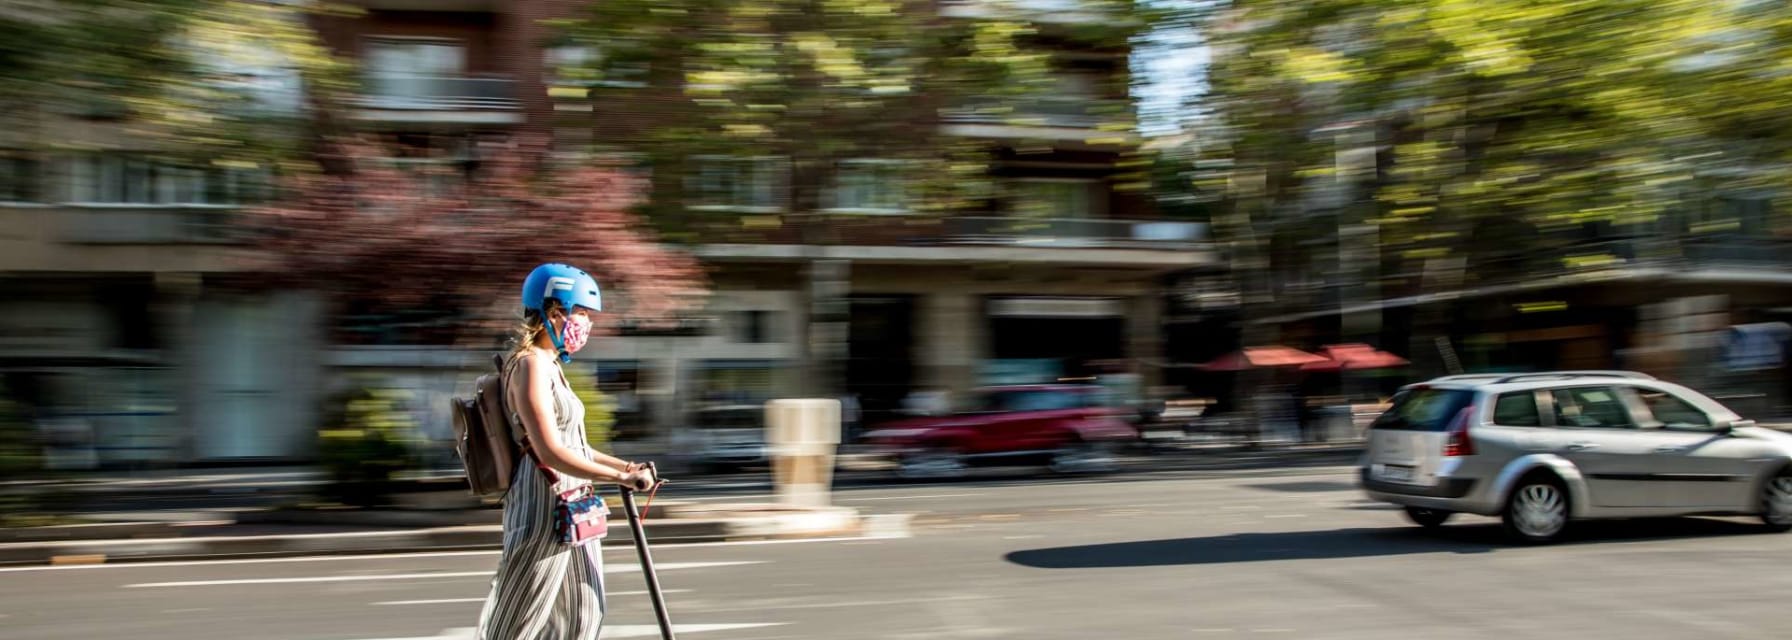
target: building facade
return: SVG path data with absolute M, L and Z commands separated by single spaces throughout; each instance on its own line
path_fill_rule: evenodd
M 619 438 L 671 438 L 706 403 L 753 403 L 812 390 L 816 301 L 825 295 L 844 301 L 844 334 L 835 390 L 857 397 L 866 423 L 892 416 L 912 392 L 945 391 L 964 402 L 976 386 L 1132 374 L 1146 387 L 1162 379 L 1165 276 L 1216 264 L 1203 224 L 1161 218 L 1142 194 L 1115 189 L 1137 132 L 1098 131 L 1090 109 L 1127 105 L 1128 51 L 1061 51 L 1064 89 L 1025 124 L 963 112 L 931 125 L 987 145 L 1004 196 L 986 209 L 920 217 L 903 209 L 895 186 L 874 158 L 842 164 L 825 211 L 789 211 L 773 193 L 790 188 L 774 160 L 724 166 L 726 189 L 693 180 L 689 204 L 766 215 L 826 216 L 831 230 L 824 241 L 773 225 L 692 243 L 715 288 L 708 307 L 673 331 L 631 332 L 597 342 L 578 361 L 616 401 Z M 326 301 L 305 292 L 269 290 L 246 267 L 241 239 L 229 231 L 231 212 L 265 193 L 267 175 L 242 168 L 158 165 L 151 146 L 134 141 L 125 122 L 68 117 L 3 140 L 5 191 L 0 194 L 0 366 L 9 393 L 25 399 L 35 422 L 66 444 L 70 465 L 259 463 L 309 460 L 328 397 L 350 385 L 375 384 L 408 388 L 425 438 L 447 439 L 447 397 L 465 391 L 490 354 L 417 343 L 338 344 Z M 545 132 L 574 157 L 626 147 L 605 123 L 627 121 L 556 76 L 557 65 L 581 63 L 576 51 L 554 46 L 544 19 L 571 15 L 580 4 L 559 0 L 354 0 L 359 12 L 314 16 L 310 24 L 332 53 L 357 61 L 361 87 L 347 114 L 354 127 L 397 143 L 399 163 L 465 162 L 479 140 Z M 1066 28 L 1101 16 L 1054 12 Z M 943 18 L 975 8 L 966 3 L 942 3 Z

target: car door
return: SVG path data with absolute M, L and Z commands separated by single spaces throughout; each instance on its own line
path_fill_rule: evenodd
M 1638 437 L 1647 439 L 1651 447 L 1650 482 L 1659 487 L 1655 492 L 1666 506 L 1683 507 L 1692 510 L 1724 510 L 1747 506 L 1752 502 L 1754 490 L 1752 481 L 1771 458 L 1758 454 L 1759 442 L 1731 437 L 1717 430 L 1716 420 L 1687 399 L 1665 389 L 1634 387 L 1626 390 L 1639 416 Z
M 976 421 L 977 436 L 970 452 L 985 455 L 1001 455 L 1027 450 L 1031 439 L 1032 423 L 1035 419 L 1033 407 L 1038 401 L 1030 390 L 1006 390 L 996 392 L 991 395 L 987 413 L 980 415 Z
M 1080 393 L 1062 390 L 1038 390 L 1028 392 L 1019 397 L 1015 407 L 1010 429 L 1010 439 L 1012 450 L 1030 452 L 1052 450 L 1061 445 L 1063 430 L 1061 423 L 1076 416 L 1079 411 Z
M 1660 500 L 1652 497 L 1653 492 L 1662 489 L 1659 485 L 1652 486 L 1650 477 L 1654 444 L 1646 438 L 1639 438 L 1634 414 L 1617 387 L 1601 385 L 1553 388 L 1545 397 L 1551 404 L 1552 425 L 1541 437 L 1545 439 L 1543 448 L 1567 459 L 1579 469 L 1588 487 L 1590 504 L 1596 507 L 1635 507 L 1650 506 Z

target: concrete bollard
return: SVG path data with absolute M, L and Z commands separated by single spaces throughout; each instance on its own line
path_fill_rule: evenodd
M 766 406 L 767 441 L 772 455 L 775 492 L 781 503 L 794 506 L 826 506 L 830 504 L 829 493 L 834 465 L 835 452 L 841 436 L 841 403 L 832 399 L 781 399 L 768 402 Z

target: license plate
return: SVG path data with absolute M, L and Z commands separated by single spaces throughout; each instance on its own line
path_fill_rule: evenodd
M 1411 482 L 1415 475 L 1413 467 L 1400 465 L 1384 465 L 1380 467 L 1379 477 L 1384 480 L 1398 482 Z

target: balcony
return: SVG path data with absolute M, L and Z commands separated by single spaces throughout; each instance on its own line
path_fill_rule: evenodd
M 1191 249 L 1207 242 L 1207 224 L 1201 223 L 1151 220 L 1147 221 L 1102 219 L 1047 219 L 1004 217 L 961 217 L 946 219 L 941 240 L 943 244 L 1012 246 L 1019 247 L 1067 248 Z
M 691 235 L 699 256 L 707 260 L 781 263 L 838 257 L 864 263 L 945 265 L 995 263 L 1171 270 L 1214 265 L 1218 259 L 1203 223 L 1155 220 L 1065 219 L 998 217 L 944 217 L 821 215 L 811 219 L 796 215 L 781 222 L 750 227 L 724 223 L 695 230 Z
M 1034 128 L 1039 127 L 1083 129 L 1095 129 L 1106 122 L 1130 123 L 1128 117 L 1129 105 L 1124 101 L 1074 97 L 1046 97 L 1021 100 L 1006 104 L 995 102 L 948 110 L 943 115 L 945 122 L 955 124 L 984 124 Z
M 65 243 L 91 245 L 221 245 L 241 242 L 240 229 L 231 224 L 236 207 L 203 205 L 62 205 L 59 240 Z
M 357 115 L 358 119 L 373 121 L 481 124 L 513 124 L 521 122 L 520 105 L 515 80 L 500 76 L 460 76 L 393 74 L 377 74 L 367 78 L 359 103 L 362 109 Z
M 1010 0 L 1003 2 L 990 2 L 982 0 L 941 0 L 941 15 L 952 18 L 990 19 L 1009 18 L 1023 18 L 1036 23 L 1073 25 L 1096 24 L 1106 24 L 1113 21 L 1113 16 L 1080 0 Z
M 370 10 L 393 11 L 458 12 L 483 13 L 497 12 L 504 4 L 498 0 L 352 0 L 346 4 Z

